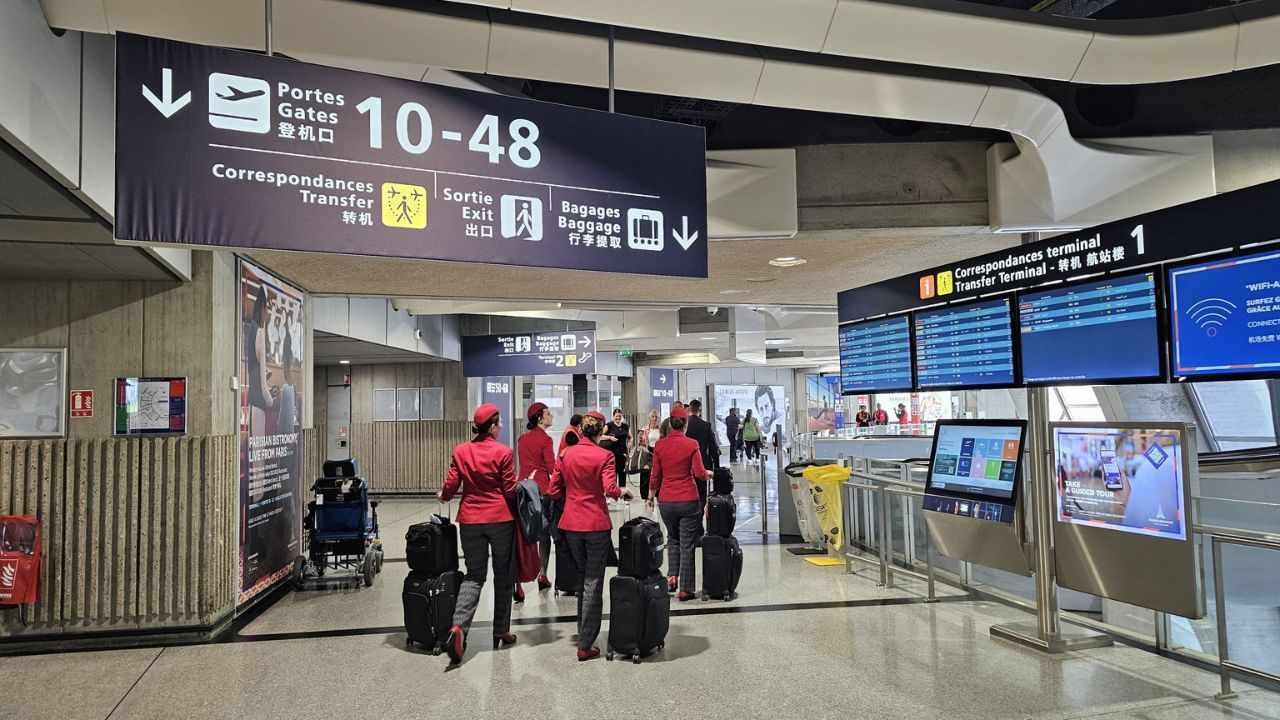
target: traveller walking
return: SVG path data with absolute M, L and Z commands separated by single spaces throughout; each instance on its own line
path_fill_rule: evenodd
M 583 439 L 564 453 L 552 478 L 550 492 L 553 497 L 563 500 L 564 511 L 558 525 L 579 572 L 577 616 L 578 624 L 577 658 L 580 662 L 598 657 L 601 653 L 595 643 L 600 631 L 603 589 L 606 561 L 611 549 L 611 522 L 605 498 L 631 500 L 631 495 L 617 487 L 614 454 L 596 443 L 605 430 L 605 417 L 597 411 L 590 411 L 581 423 Z
M 748 460 L 759 459 L 761 450 L 762 432 L 758 419 L 754 417 L 752 409 L 748 409 L 742 423 L 742 438 L 746 448 L 746 456 Z
M 466 640 L 486 578 L 490 555 L 493 559 L 494 586 L 493 647 L 515 644 L 516 636 L 510 632 L 513 577 L 512 552 L 515 533 L 514 518 L 508 504 L 515 494 L 516 482 L 512 450 L 496 440 L 501 426 L 500 412 L 497 406 L 487 403 L 479 406 L 473 416 L 473 439 L 456 447 L 439 497 L 446 503 L 458 494 L 462 495 L 457 517 L 461 545 L 466 561 L 466 573 L 460 589 L 446 648 L 453 665 L 460 663 L 465 652 Z
M 670 434 L 658 441 L 654 454 L 651 481 L 651 489 L 658 502 L 658 507 L 668 533 L 668 590 L 673 591 L 679 588 L 678 600 L 685 601 L 695 597 L 696 571 L 694 563 L 694 549 L 696 541 L 702 534 L 702 513 L 697 486 L 710 478 L 711 473 L 704 467 L 697 442 L 684 434 L 689 412 L 683 407 L 672 409 Z M 651 509 L 654 502 L 651 498 L 648 502 Z
M 662 422 L 656 409 L 650 411 L 645 427 L 641 428 L 637 433 L 637 443 L 642 449 L 639 459 L 640 475 L 640 490 L 641 498 L 647 500 L 649 496 L 649 487 L 651 476 L 652 452 L 658 441 L 662 436 Z
M 543 498 L 543 508 L 549 508 L 551 500 L 549 496 L 551 476 L 555 468 L 556 458 L 553 447 L 554 443 L 546 430 L 553 423 L 553 413 L 544 403 L 536 402 L 528 407 L 526 429 L 517 442 L 517 450 L 520 477 L 531 478 L 536 482 Z M 550 532 L 538 539 L 540 555 L 540 574 L 537 580 L 539 590 L 545 590 L 551 587 L 547 574 L 551 552 Z M 518 597 L 524 595 L 518 584 L 516 589 Z
M 701 417 L 702 405 L 701 400 L 695 398 L 687 406 L 688 417 L 685 432 L 687 436 L 697 442 L 700 454 L 704 468 L 713 469 L 719 465 L 720 449 L 714 428 Z M 707 486 L 705 482 L 697 482 L 700 506 L 705 505 L 707 494 Z
M 619 408 L 614 408 L 612 415 L 612 421 L 607 424 L 604 432 L 600 438 L 600 445 L 613 452 L 615 460 L 615 470 L 619 486 L 625 487 L 626 483 L 627 463 L 627 445 L 630 434 L 630 425 L 626 423 L 623 411 Z
M 740 429 L 741 421 L 737 407 L 731 407 L 724 420 L 727 438 L 729 443 L 730 455 L 730 462 L 735 464 L 738 460 L 739 452 L 741 448 Z

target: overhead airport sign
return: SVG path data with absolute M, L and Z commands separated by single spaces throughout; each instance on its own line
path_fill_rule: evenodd
M 705 132 L 697 127 L 319 66 L 282 58 L 117 33 L 116 238 L 143 243 L 327 252 L 691 277 L 707 277 Z
M 551 333 L 523 333 L 482 336 L 463 336 L 462 341 L 462 358 L 464 375 L 469 377 L 568 374 L 595 374 L 596 368 L 595 331 Z
M 838 293 L 838 316 L 841 323 L 948 301 L 961 300 L 1050 282 L 1174 260 L 1194 255 L 1274 240 L 1278 235 L 1273 213 L 1280 204 L 1279 180 L 991 253 Z

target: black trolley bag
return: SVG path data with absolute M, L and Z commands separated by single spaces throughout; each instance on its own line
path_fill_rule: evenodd
M 554 547 L 554 573 L 553 582 L 554 592 L 558 595 L 572 596 L 576 595 L 580 578 L 579 570 L 570 550 L 564 532 L 559 530 L 558 526 L 564 510 L 564 501 L 552 499 L 548 510 L 549 520 L 549 531 Z
M 741 576 L 743 561 L 743 554 L 737 539 L 731 535 L 726 537 L 708 534 L 701 538 L 702 560 L 703 598 L 730 600 L 736 597 L 736 589 Z
M 655 521 L 647 517 L 637 517 L 627 521 L 619 528 L 619 559 L 618 574 L 636 578 L 646 578 L 659 572 L 662 564 L 664 546 L 661 526 Z
M 429 577 L 434 577 L 446 572 L 458 570 L 458 535 L 457 526 L 450 521 L 448 517 L 436 514 L 426 522 L 411 525 L 406 534 L 406 558 L 411 571 Z
M 407 644 L 411 646 L 415 643 L 426 647 L 431 654 L 438 655 L 445 649 L 448 633 L 453 624 L 453 617 L 463 576 L 460 571 L 453 570 L 434 576 L 430 576 L 412 572 L 405 578 L 402 594 L 405 627 L 408 635 Z
M 643 579 L 618 574 L 610 580 L 610 607 L 607 660 L 612 660 L 619 655 L 638 664 L 645 657 L 664 649 L 666 636 L 669 629 L 670 600 L 665 579 L 657 572 Z
M 708 498 L 707 505 L 707 521 L 706 534 L 729 538 L 733 533 L 736 525 L 736 499 L 730 494 L 721 494 L 717 493 Z

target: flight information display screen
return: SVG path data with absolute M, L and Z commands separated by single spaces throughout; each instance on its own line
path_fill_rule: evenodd
M 1013 385 L 1015 381 L 1011 310 L 1010 298 L 991 300 L 914 313 L 915 335 L 916 382 L 918 388 L 957 388 Z
M 1280 369 L 1280 250 L 1209 261 L 1171 269 L 1169 275 L 1170 319 L 1172 343 L 1173 375 L 1181 377 L 1211 377 L 1273 373 Z
M 841 374 L 840 386 L 842 394 L 912 390 L 912 370 L 909 317 L 901 316 L 844 325 L 839 328 L 839 355 Z
M 1019 345 L 1024 383 L 1029 384 L 1163 379 L 1155 271 L 1149 271 L 1019 294 Z

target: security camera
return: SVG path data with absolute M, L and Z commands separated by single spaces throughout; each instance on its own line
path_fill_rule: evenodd
M 711 315 L 717 315 L 720 309 L 719 306 L 707 306 L 707 312 Z
M 423 333 L 421 329 L 415 329 L 415 338 L 419 340 L 423 339 Z

